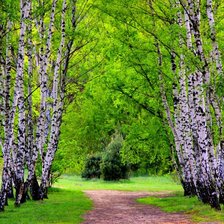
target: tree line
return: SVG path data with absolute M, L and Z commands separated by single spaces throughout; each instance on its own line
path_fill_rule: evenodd
M 51 167 L 58 145 L 59 138 L 67 86 L 71 77 L 69 70 L 71 63 L 76 63 L 74 55 L 87 45 L 89 39 L 76 38 L 76 32 L 80 32 L 79 25 L 81 21 L 85 25 L 85 17 L 86 11 L 89 7 L 88 1 L 85 1 L 80 4 L 75 0 L 68 1 L 64 0 L 42 1 L 23 0 L 19 1 L 0 1 L 0 8 L 1 13 L 0 20 L 0 59 L 1 63 L 0 76 L 1 99 L 0 103 L 1 113 L 1 145 L 4 162 L 2 173 L 2 184 L 0 198 L 0 210 L 4 210 L 8 197 L 12 196 L 12 188 L 15 187 L 15 205 L 17 206 L 26 201 L 28 194 L 28 189 L 33 200 L 39 200 L 47 197 L 47 188 L 49 187 L 51 179 Z M 40 183 L 38 182 L 36 172 L 37 161 L 41 161 L 41 172 Z
M 172 91 L 173 103 L 172 101 L 173 114 L 171 111 L 171 106 L 168 102 L 164 84 L 164 75 L 162 71 L 163 61 L 160 44 L 156 39 L 156 45 L 158 56 L 158 75 L 160 80 L 161 96 L 168 123 L 172 131 L 174 138 L 177 160 L 177 164 L 180 177 L 186 195 L 197 195 L 200 200 L 205 203 L 209 203 L 213 208 L 220 209 L 220 203 L 223 203 L 223 144 L 222 121 L 222 97 L 218 93 L 219 84 L 222 79 L 223 73 L 221 54 L 216 36 L 216 32 L 214 12 L 215 2 L 210 0 L 206 1 L 179 1 L 170 5 L 176 14 L 175 19 L 172 23 L 175 23 L 182 32 L 177 32 L 177 42 L 179 46 L 179 50 L 170 48 L 170 56 L 171 70 L 174 75 Z M 203 31 L 203 27 L 206 27 L 206 35 Z M 150 2 L 150 9 L 153 10 L 153 6 Z M 188 62 L 189 58 L 193 61 Z

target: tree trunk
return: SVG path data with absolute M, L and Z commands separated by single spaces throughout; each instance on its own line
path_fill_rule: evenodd
M 64 0 L 63 3 L 62 9 L 61 28 L 61 41 L 57 56 L 56 67 L 55 65 L 54 73 L 53 86 L 52 95 L 54 100 L 53 107 L 53 113 L 51 125 L 51 130 L 50 137 L 47 149 L 46 155 L 43 162 L 42 170 L 41 187 L 40 185 L 41 193 L 41 198 L 42 198 L 46 197 L 47 193 L 47 189 L 49 185 L 50 182 L 49 177 L 51 167 L 57 148 L 58 144 L 58 140 L 60 132 L 60 127 L 61 123 L 63 106 L 62 107 L 60 106 L 64 104 L 59 101 L 58 93 L 59 77 L 59 72 L 62 55 L 62 51 L 64 47 L 65 43 L 65 22 L 66 4 L 66 0 Z
M 182 50 L 180 57 L 179 70 L 178 78 L 180 91 L 179 96 L 179 106 L 180 108 L 178 122 L 179 120 L 179 130 L 180 134 L 179 137 L 182 146 L 185 164 L 185 172 L 187 175 L 187 181 L 186 185 L 189 186 L 188 189 L 188 194 L 189 196 L 196 195 L 197 189 L 197 171 L 195 168 L 195 158 L 193 148 L 193 140 L 192 135 L 191 120 L 189 106 L 187 89 L 186 72 L 185 60 L 184 56 L 183 51 L 184 42 L 182 37 L 180 34 L 179 41 L 180 45 L 180 49 Z M 179 27 L 182 28 L 183 26 L 183 21 L 181 12 L 179 11 L 177 14 Z M 189 32 L 189 30 L 187 30 L 187 44 L 188 44 L 190 48 L 191 41 L 188 38 L 192 38 Z
M 17 103 L 18 109 L 18 146 L 16 154 L 16 170 L 15 181 L 16 197 L 15 206 L 19 206 L 21 202 L 24 202 L 25 198 L 23 197 L 24 189 L 24 165 L 25 143 L 25 135 L 26 131 L 25 126 L 26 128 L 25 120 L 26 122 L 25 116 L 25 112 L 24 89 L 24 66 L 25 44 L 25 34 L 27 26 L 26 25 L 26 19 L 29 18 L 30 2 L 30 1 L 26 0 L 28 1 L 21 2 L 21 22 L 20 35 L 18 53 L 17 65 L 16 74 L 15 93 L 14 97 L 17 99 Z
M 209 24 L 210 30 L 210 37 L 212 41 L 212 45 L 213 49 L 212 54 L 212 59 L 215 61 L 216 65 L 216 69 L 219 75 L 223 73 L 222 63 L 221 61 L 221 57 L 218 45 L 216 38 L 215 23 L 213 12 L 212 4 L 212 0 L 207 0 L 206 10 Z
M 8 35 L 6 35 L 6 42 L 7 44 L 5 57 L 5 65 L 3 69 L 1 71 L 3 72 L 4 76 L 3 81 L 4 79 L 4 86 L 3 93 L 4 103 L 3 108 L 4 106 L 4 121 L 5 125 L 4 126 L 5 140 L 3 146 L 3 150 L 2 148 L 4 162 L 3 166 L 2 177 L 2 182 L 0 198 L 0 211 L 4 211 L 4 207 L 7 203 L 7 198 L 9 195 L 11 184 L 12 183 L 11 168 L 12 163 L 11 158 L 11 154 L 10 156 L 11 149 L 9 146 L 10 136 L 11 124 L 10 117 L 8 111 L 10 111 L 10 95 L 11 77 L 10 73 L 11 69 L 10 56 L 10 45 L 8 42 Z M 9 20 L 7 23 L 7 32 L 11 29 L 11 24 Z M 4 63 L 2 60 L 2 49 L 0 52 L 0 57 L 1 63 Z

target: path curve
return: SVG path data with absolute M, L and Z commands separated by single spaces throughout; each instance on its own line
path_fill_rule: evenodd
M 94 204 L 94 209 L 86 214 L 84 217 L 85 221 L 84 220 L 83 224 L 192 224 L 187 216 L 182 214 L 176 213 L 168 213 L 162 212 L 159 208 L 149 205 L 140 204 L 136 202 L 136 198 L 146 197 L 151 195 L 155 196 L 156 195 L 166 195 L 163 193 L 159 193 L 137 192 L 133 192 L 105 190 L 89 190 L 85 191 L 86 195 L 92 199 Z

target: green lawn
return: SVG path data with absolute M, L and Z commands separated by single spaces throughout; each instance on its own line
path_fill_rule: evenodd
M 161 191 L 169 191 L 173 192 L 182 190 L 182 187 L 178 184 L 173 181 L 170 176 L 166 176 L 140 177 L 134 177 L 129 180 L 123 180 L 116 182 L 106 181 L 95 179 L 97 180 L 84 180 L 81 178 L 76 176 L 64 175 L 59 180 L 54 186 L 60 188 L 65 189 L 88 190 L 94 190 L 98 189 L 105 190 L 112 190 L 135 191 L 154 191 L 152 192 Z
M 39 224 L 54 223 L 61 224 L 66 223 L 77 224 L 82 222 L 82 217 L 86 212 L 92 208 L 92 202 L 84 195 L 83 190 L 105 189 L 131 191 L 147 191 L 160 192 L 164 191 L 176 196 L 172 196 L 164 198 L 154 197 L 139 199 L 138 202 L 143 203 L 150 204 L 161 207 L 161 209 L 167 212 L 184 212 L 190 214 L 194 221 L 222 221 L 224 224 L 224 211 L 218 212 L 213 210 L 208 206 L 201 203 L 195 198 L 191 198 L 183 197 L 183 194 L 181 186 L 173 181 L 171 177 L 167 176 L 159 177 L 136 177 L 129 180 L 124 180 L 117 182 L 105 182 L 101 180 L 93 180 L 89 181 L 81 179 L 80 177 L 69 175 L 63 175 L 49 192 L 49 199 L 42 201 L 29 201 L 21 206 L 20 208 L 15 208 L 13 205 L 13 201 L 10 201 L 9 206 L 6 207 L 6 211 L 0 214 L 0 224 Z
M 0 223 L 3 224 L 44 224 L 48 223 L 67 224 L 69 223 L 76 224 L 80 223 L 83 219 L 82 220 L 82 215 L 88 210 L 92 209 L 92 202 L 80 191 L 74 190 L 76 189 L 70 190 L 64 189 L 52 188 L 49 193 L 49 199 L 42 201 L 29 201 L 17 208 L 13 207 L 13 201 L 10 201 L 10 205 L 6 207 L 5 212 L 0 214 Z
M 163 211 L 168 212 L 179 212 L 189 214 L 192 218 L 193 221 L 200 222 L 204 222 L 221 221 L 221 223 L 224 223 L 224 211 L 217 211 L 213 209 L 208 205 L 203 204 L 195 197 L 184 197 L 182 193 L 178 192 L 173 196 L 163 198 L 157 197 L 149 197 L 136 200 L 141 203 L 148 204 L 160 207 Z M 221 209 L 224 209 L 223 205 Z

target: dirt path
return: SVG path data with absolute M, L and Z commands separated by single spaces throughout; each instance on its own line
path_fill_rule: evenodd
M 153 206 L 140 204 L 136 202 L 137 198 L 145 197 L 151 195 L 163 195 L 165 194 L 157 193 L 131 192 L 127 192 L 106 190 L 99 190 L 97 191 L 85 191 L 88 197 L 92 199 L 94 203 L 94 209 L 88 213 L 84 216 L 85 220 L 82 224 L 192 224 L 187 216 L 182 214 L 174 213 L 170 214 L 162 212 L 160 209 Z

